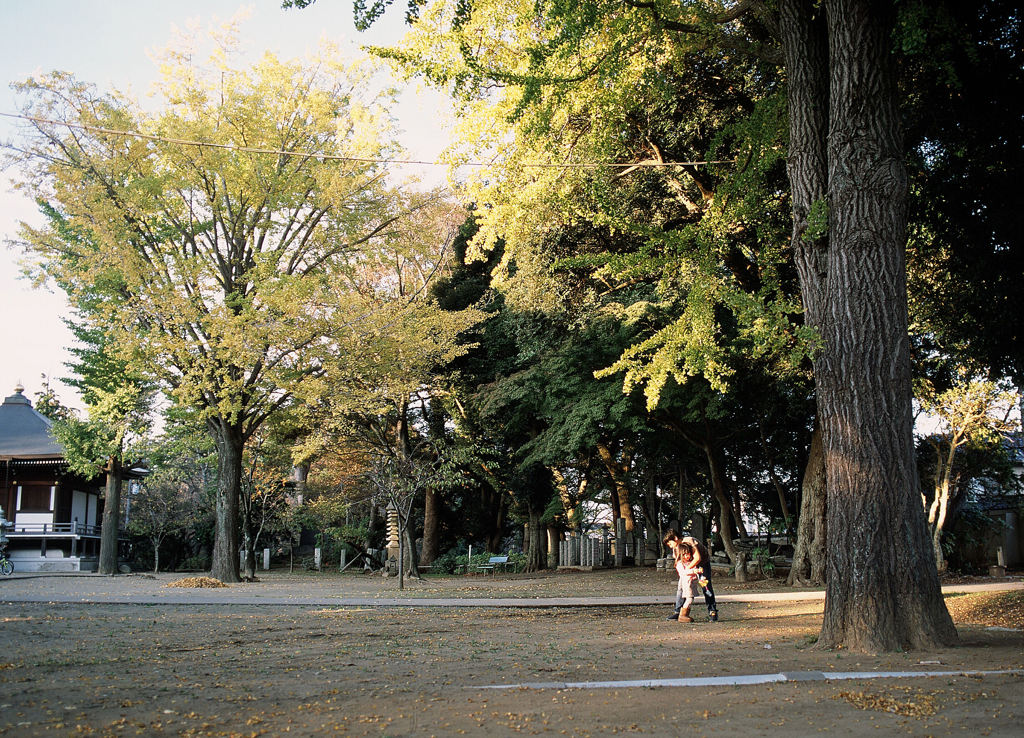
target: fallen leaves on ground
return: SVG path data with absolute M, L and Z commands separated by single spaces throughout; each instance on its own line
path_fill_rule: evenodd
M 225 583 L 217 579 L 209 577 L 188 577 L 162 585 L 166 587 L 191 588 L 222 588 L 227 586 Z
M 975 624 L 993 627 L 1024 629 L 1024 591 L 1006 591 L 1002 592 L 986 592 L 962 594 L 954 593 L 946 597 L 947 607 L 955 623 L 966 624 Z
M 937 701 L 933 696 L 925 694 L 919 694 L 907 699 L 901 700 L 886 694 L 866 692 L 840 692 L 832 696 L 833 699 L 844 699 L 853 706 L 863 710 L 872 710 L 912 717 L 925 717 L 933 715 L 938 711 Z

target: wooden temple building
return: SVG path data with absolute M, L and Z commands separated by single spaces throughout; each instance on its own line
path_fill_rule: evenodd
M 5 397 L 0 409 L 0 506 L 13 527 L 7 530 L 8 555 L 18 572 L 45 571 L 93 571 L 97 570 L 102 516 L 102 476 L 90 481 L 70 473 L 61 447 L 51 433 L 51 421 L 36 411 L 23 393 L 24 388 L 18 385 L 12 395 Z

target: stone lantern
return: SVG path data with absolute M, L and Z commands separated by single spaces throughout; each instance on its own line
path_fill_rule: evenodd
M 386 559 L 384 570 L 384 577 L 398 575 L 398 566 L 400 545 L 398 517 L 398 511 L 393 505 L 389 504 L 386 510 L 387 530 Z

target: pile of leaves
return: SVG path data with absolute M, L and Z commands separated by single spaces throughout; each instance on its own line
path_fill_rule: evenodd
M 912 695 L 907 699 L 899 699 L 885 694 L 865 692 L 840 692 L 834 695 L 832 699 L 844 699 L 856 708 L 863 710 L 873 710 L 911 717 L 927 717 L 935 714 L 938 709 L 937 701 L 933 696 L 925 694 Z
M 193 588 L 220 588 L 228 586 L 225 583 L 217 579 L 209 577 L 188 577 L 174 581 L 164 585 L 164 587 Z
M 955 623 L 960 624 L 975 624 L 993 627 L 1011 628 L 1024 630 L 1024 591 L 1008 591 L 1006 592 L 988 592 L 961 594 L 954 593 L 946 597 L 946 605 Z

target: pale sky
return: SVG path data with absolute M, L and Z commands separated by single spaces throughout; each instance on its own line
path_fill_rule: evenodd
M 172 27 L 183 29 L 193 21 L 207 28 L 215 19 L 226 20 L 245 7 L 251 14 L 241 27 L 243 47 L 255 57 L 268 49 L 285 58 L 302 57 L 325 37 L 339 45 L 348 56 L 357 56 L 359 46 L 394 44 L 403 33 L 399 3 L 369 31 L 359 34 L 352 25 L 352 0 L 321 0 L 307 10 L 282 10 L 280 0 L 80 0 L 0 0 L 0 113 L 18 113 L 18 99 L 8 85 L 36 73 L 61 69 L 104 90 L 116 87 L 143 98 L 156 76 L 156 67 L 148 53 L 165 47 L 172 38 Z M 18 221 L 39 222 L 35 205 L 10 190 L 11 172 L 0 171 L 0 382 L 0 397 L 8 396 L 19 381 L 30 399 L 41 389 L 43 372 L 54 379 L 65 376 L 66 347 L 72 338 L 60 319 L 68 308 L 62 294 L 34 288 L 19 276 L 18 253 L 3 244 L 16 235 Z M 440 96 L 408 86 L 395 113 L 403 130 L 402 141 L 413 159 L 435 161 L 447 142 L 444 125 L 450 118 L 450 108 Z M 404 169 L 403 173 L 417 175 L 430 184 L 444 183 L 444 168 Z M 0 116 L 0 142 L 16 138 L 18 123 Z M 66 404 L 81 406 L 73 391 L 54 381 L 59 396 Z

